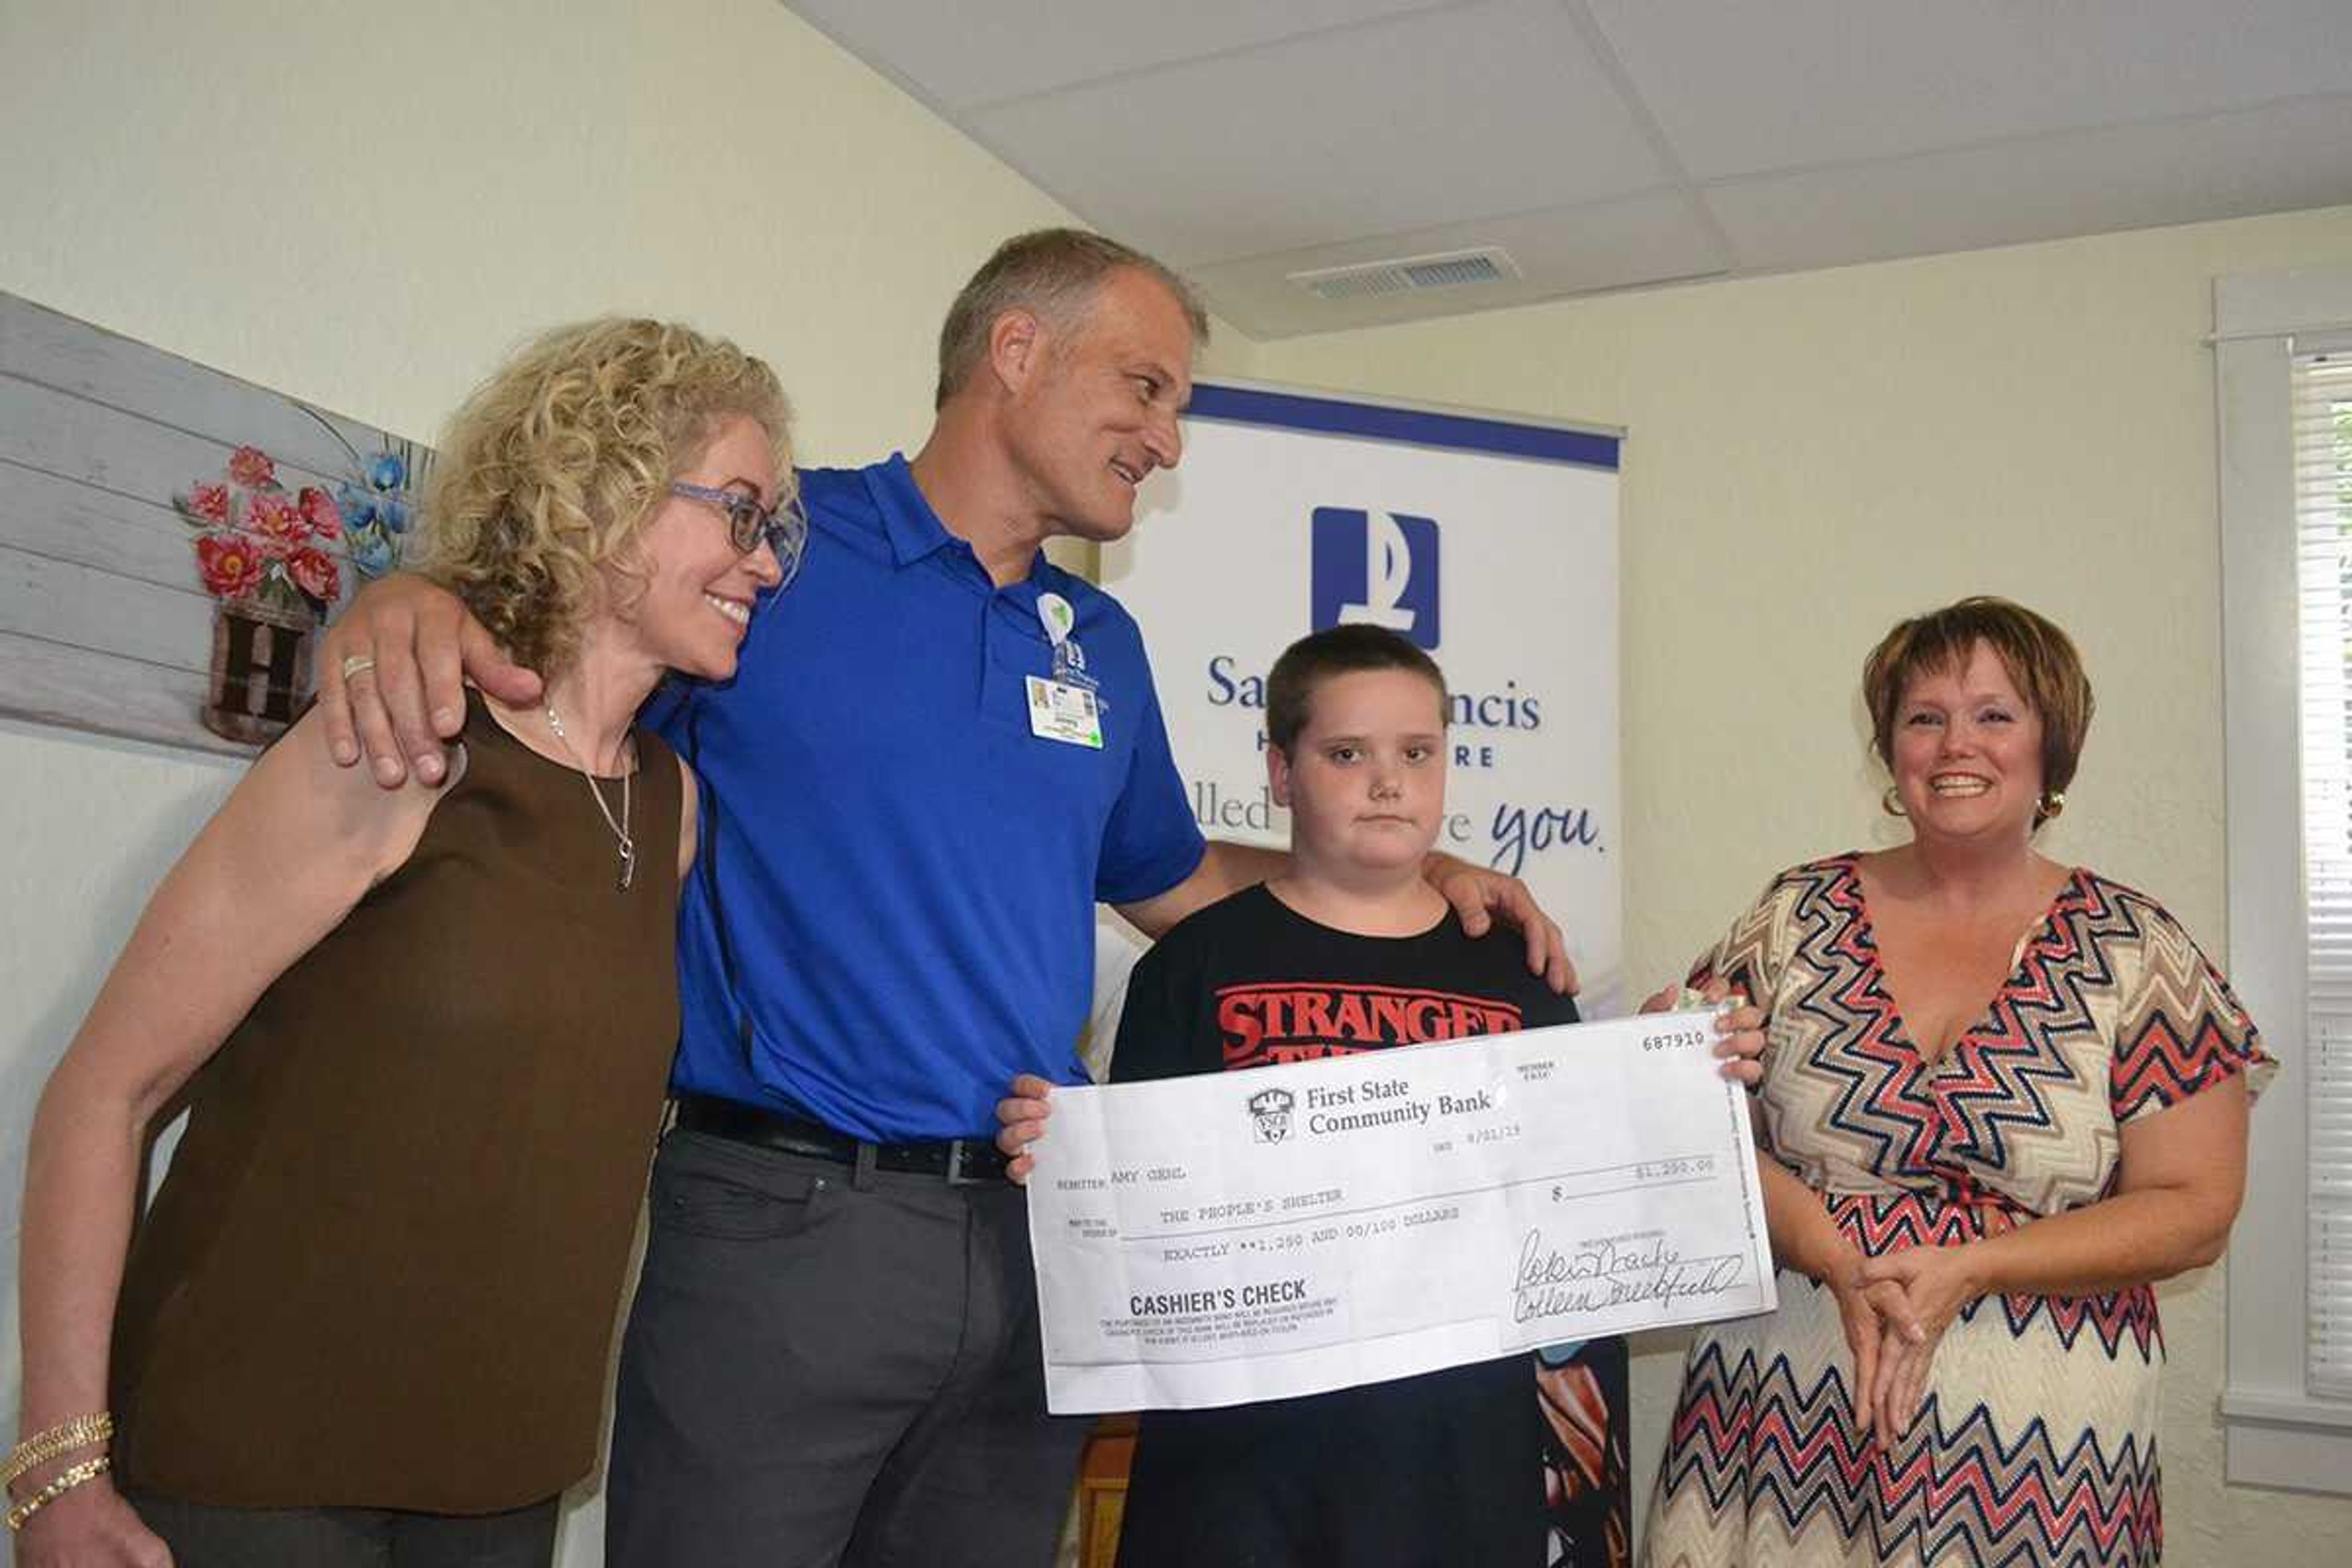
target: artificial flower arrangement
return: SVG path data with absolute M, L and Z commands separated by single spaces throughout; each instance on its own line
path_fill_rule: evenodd
M 224 481 L 200 481 L 173 500 L 181 517 L 198 531 L 194 546 L 205 588 L 224 603 L 320 617 L 341 597 L 341 580 L 339 563 L 320 544 L 344 539 L 345 518 L 336 498 L 320 487 L 305 486 L 290 495 L 278 479 L 274 461 L 257 447 L 244 446 L 231 453 Z
M 232 452 L 223 480 L 199 482 L 173 500 L 182 517 L 199 531 L 194 546 L 200 575 L 207 591 L 225 602 L 320 617 L 339 600 L 342 582 L 338 561 L 320 544 L 341 542 L 349 563 L 362 579 L 373 579 L 398 568 L 409 521 L 410 459 L 390 448 L 364 458 L 345 441 L 353 477 L 339 481 L 331 494 L 319 486 L 305 486 L 289 495 L 278 478 L 275 461 L 257 447 L 244 446 Z

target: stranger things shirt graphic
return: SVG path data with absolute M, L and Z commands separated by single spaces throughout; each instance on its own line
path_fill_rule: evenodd
M 1513 1003 L 1423 987 L 1352 983 L 1286 981 L 1227 985 L 1214 992 L 1214 1018 L 1222 1043 L 1220 1066 L 1225 1070 L 1312 1060 L 1391 1047 L 1518 1031 L 1527 1026 L 1520 1008 Z

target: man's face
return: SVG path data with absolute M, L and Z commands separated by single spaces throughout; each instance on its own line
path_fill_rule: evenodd
M 1039 368 L 1017 393 L 1006 427 L 1009 454 L 1028 482 L 1038 508 L 1059 532 L 1099 542 L 1120 539 L 1132 528 L 1137 488 L 1154 468 L 1175 467 L 1182 448 L 1177 416 L 1189 400 L 1194 338 L 1185 310 L 1174 295 L 1148 273 L 1129 268 L 1112 272 L 1099 284 L 1089 310 L 1063 332 L 1042 331 Z

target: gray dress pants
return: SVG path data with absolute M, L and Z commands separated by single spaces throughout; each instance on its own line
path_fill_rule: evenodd
M 1003 1182 L 955 1187 L 934 1176 L 861 1170 L 681 1130 L 666 1138 L 651 1177 L 649 1248 L 624 1342 L 607 1493 L 607 1563 L 623 1568 L 1050 1568 L 1088 1422 L 1046 1416 L 1024 1194 Z
M 558 1498 L 514 1510 L 482 1516 L 458 1516 L 353 1508 L 247 1509 L 190 1504 L 135 1492 L 127 1498 L 144 1521 L 172 1550 L 175 1568 L 549 1568 L 558 1525 Z

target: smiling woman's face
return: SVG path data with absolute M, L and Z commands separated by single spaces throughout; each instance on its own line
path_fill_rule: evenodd
M 2042 718 L 2021 696 L 2002 660 L 1981 640 L 1971 648 L 1966 665 L 1922 673 L 1907 685 L 1895 710 L 1891 767 L 1902 807 L 1921 837 L 1979 838 L 1990 835 L 2028 837 L 2043 785 Z
M 645 652 L 664 668 L 707 679 L 727 679 L 735 671 L 737 654 L 761 591 L 781 580 L 781 566 L 764 540 L 749 554 L 735 548 L 726 510 L 708 500 L 673 495 L 664 500 L 637 538 L 635 566 L 645 577 L 644 593 L 628 606 L 625 617 Z M 677 477 L 688 483 L 751 495 L 765 508 L 776 500 L 779 478 L 770 439 L 756 421 L 740 414 L 724 421 L 699 458 Z

